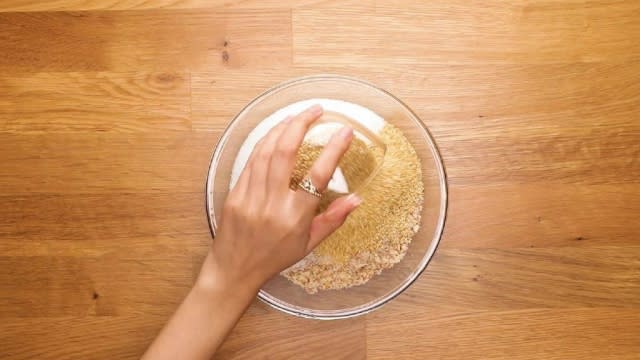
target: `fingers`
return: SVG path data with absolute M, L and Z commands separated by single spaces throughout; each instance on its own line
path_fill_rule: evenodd
M 353 128 L 346 126 L 333 135 L 312 166 L 309 172 L 309 176 L 312 182 L 320 192 L 325 190 L 341 158 L 345 154 L 349 147 L 353 138 Z M 310 200 L 315 200 L 311 203 L 317 204 L 318 198 L 303 191 L 298 191 L 299 194 Z
M 265 140 L 265 136 L 257 142 L 252 151 L 241 173 L 239 178 L 234 187 L 229 194 L 238 197 L 243 197 L 248 192 L 250 177 L 251 179 L 251 170 L 252 166 L 255 162 L 262 147 L 262 145 Z
M 249 182 L 251 171 L 250 167 L 247 163 L 242 171 L 240 176 L 231 190 L 229 194 L 234 196 L 243 197 L 247 190 Z
M 275 184 L 284 189 L 288 189 L 290 179 L 296 163 L 296 157 L 298 150 L 302 143 L 305 135 L 310 126 L 322 115 L 323 111 L 319 105 L 314 105 L 293 118 L 287 128 L 281 135 L 274 152 L 271 172 L 270 183 Z
M 267 180 L 273 153 L 275 148 L 282 133 L 288 126 L 291 120 L 291 117 L 287 117 L 267 133 L 260 142 L 254 149 L 249 161 L 251 168 L 250 172 L 249 189 L 264 192 L 266 191 L 268 185 Z
M 339 198 L 333 201 L 324 212 L 316 216 L 312 221 L 310 231 L 309 241 L 307 245 L 307 252 L 312 251 L 316 246 L 340 227 L 348 217 L 348 215 L 360 205 L 362 201 L 357 195 L 351 193 L 351 195 Z

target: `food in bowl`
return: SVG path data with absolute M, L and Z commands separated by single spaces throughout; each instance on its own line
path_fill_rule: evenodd
M 345 155 L 327 190 L 323 195 L 318 211 L 324 210 L 333 199 L 355 191 L 363 199 L 363 203 L 349 217 L 342 227 L 324 241 L 304 259 L 282 272 L 283 276 L 312 294 L 321 290 L 342 289 L 364 284 L 384 270 L 392 267 L 403 259 L 413 238 L 420 226 L 424 192 L 420 159 L 412 145 L 401 130 L 386 121 L 373 111 L 357 104 L 339 100 L 318 98 L 299 101 L 288 105 L 269 115 L 251 131 L 241 146 L 233 164 L 230 187 L 234 186 L 247 161 L 254 146 L 269 130 L 288 115 L 292 115 L 313 104 L 321 104 L 326 112 L 338 114 L 354 121 L 365 135 L 361 137 L 356 136 L 349 150 Z M 303 177 L 321 150 L 322 146 L 306 138 L 298 154 L 298 162 L 292 178 L 294 183 Z

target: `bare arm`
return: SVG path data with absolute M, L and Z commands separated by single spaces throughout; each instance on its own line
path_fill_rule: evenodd
M 236 185 L 226 200 L 219 231 L 206 258 L 196 283 L 176 312 L 146 352 L 142 359 L 210 359 L 247 308 L 264 282 L 304 257 L 344 222 L 349 213 L 357 207 L 361 200 L 354 196 L 336 199 L 323 214 L 314 214 L 320 199 L 303 191 L 294 191 L 289 188 L 289 183 L 296 159 L 296 154 L 310 125 L 322 114 L 322 109 L 316 105 L 293 118 L 288 118 L 270 131 L 254 150 Z M 353 134 L 351 129 L 345 128 L 333 137 L 311 169 L 309 175 L 314 185 L 321 189 L 326 187 L 340 159 L 349 147 Z
M 209 359 L 239 319 L 258 291 L 258 285 L 238 282 L 234 283 L 232 279 L 225 279 L 224 275 L 214 270 L 213 258 L 210 253 L 206 259 L 199 277 L 196 283 L 168 323 L 148 350 L 142 359 Z

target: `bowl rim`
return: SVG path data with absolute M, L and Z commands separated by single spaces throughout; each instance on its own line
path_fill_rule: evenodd
M 390 97 L 404 107 L 425 132 L 429 147 L 434 156 L 439 180 L 441 200 L 440 213 L 433 238 L 424 256 L 414 271 L 398 286 L 394 290 L 379 298 L 359 306 L 340 310 L 307 310 L 279 300 L 261 289 L 258 293 L 258 298 L 265 303 L 276 309 L 288 314 L 304 318 L 327 320 L 344 319 L 364 315 L 380 308 L 409 288 L 425 270 L 433 257 L 442 238 L 448 211 L 448 185 L 446 169 L 439 149 L 431 133 L 425 124 L 407 104 L 386 90 L 370 82 L 353 77 L 335 74 L 316 74 L 293 78 L 279 83 L 267 89 L 256 96 L 243 107 L 233 118 L 226 127 L 216 144 L 210 160 L 205 185 L 205 207 L 208 225 L 213 241 L 215 241 L 216 231 L 216 221 L 213 206 L 213 198 L 211 190 L 214 186 L 216 171 L 214 164 L 217 164 L 231 132 L 237 124 L 239 116 L 252 106 L 260 99 L 269 94 L 300 83 L 323 80 L 339 80 L 368 86 Z

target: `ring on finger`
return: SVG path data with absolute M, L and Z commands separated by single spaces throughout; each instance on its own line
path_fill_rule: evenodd
M 311 179 L 308 176 L 304 178 L 298 184 L 298 188 L 310 194 L 319 198 L 322 197 L 322 194 L 318 189 L 313 183 Z

